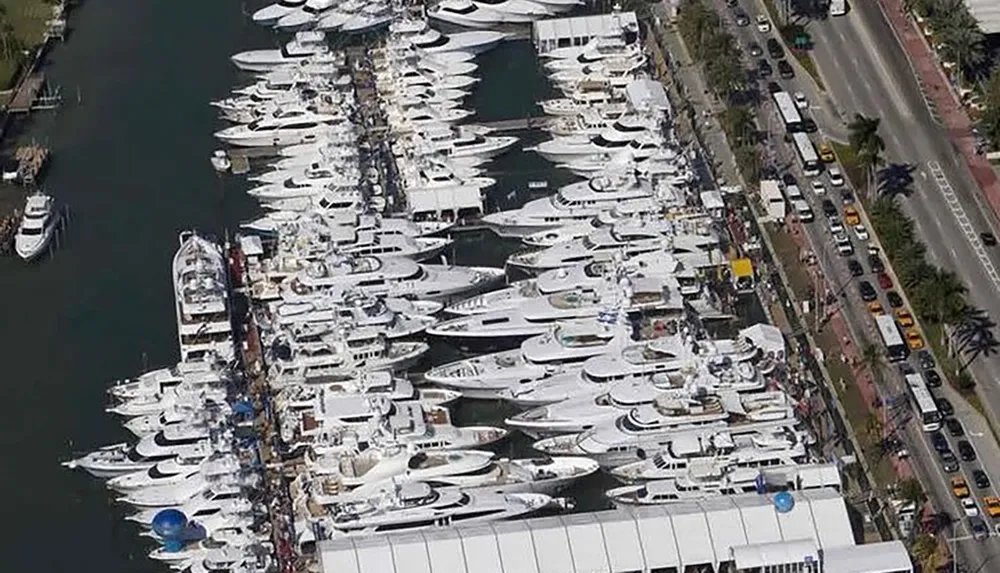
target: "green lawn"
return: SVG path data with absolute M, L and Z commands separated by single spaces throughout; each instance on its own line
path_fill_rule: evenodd
M 42 0 L 0 0 L 0 4 L 5 10 L 7 19 L 14 31 L 14 36 L 25 49 L 30 49 L 39 44 L 44 40 L 47 24 L 52 15 L 52 8 L 51 4 Z M 18 58 L 8 58 L 0 56 L 0 89 L 7 89 L 11 87 L 21 63 Z

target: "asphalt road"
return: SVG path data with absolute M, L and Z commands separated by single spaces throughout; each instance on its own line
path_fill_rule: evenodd
M 968 172 L 956 161 L 945 134 L 935 123 L 909 73 L 909 67 L 901 52 L 895 55 L 901 62 L 876 51 L 890 42 L 873 43 L 872 38 L 891 38 L 891 32 L 881 20 L 882 29 L 870 30 L 857 14 L 818 23 L 809 26 L 817 46 L 815 57 L 825 76 L 834 101 L 824 97 L 800 67 L 792 81 L 769 78 L 791 92 L 800 91 L 811 101 L 808 113 L 830 137 L 843 138 L 843 119 L 851 117 L 855 111 L 881 118 L 889 161 L 913 165 L 916 193 L 904 202 L 933 255 L 934 262 L 957 271 L 970 287 L 970 301 L 999 317 L 989 306 L 993 286 L 974 245 L 962 232 L 952 207 L 942 195 L 936 179 L 946 178 L 975 233 L 988 228 L 988 220 L 969 189 L 976 190 Z M 839 303 L 855 340 L 879 341 L 866 304 L 858 297 L 857 280 L 866 280 L 877 287 L 878 283 L 865 262 L 866 275 L 854 280 L 846 269 L 846 258 L 837 254 L 829 228 L 819 202 L 827 196 L 840 206 L 841 196 L 822 175 L 828 191 L 823 197 L 810 194 L 810 181 L 802 175 L 793 151 L 782 141 L 783 129 L 772 105 L 764 105 L 763 129 L 770 133 L 770 160 L 784 172 L 794 172 L 815 213 L 816 221 L 805 225 L 808 240 L 828 281 L 845 295 Z M 903 431 L 914 465 L 937 505 L 957 518 L 954 534 L 969 571 L 992 566 L 1000 549 L 1000 542 L 996 536 L 983 543 L 970 539 L 964 512 L 950 489 L 950 476 L 943 471 L 925 433 L 913 422 Z M 981 467 L 1000 480 L 1000 451 L 988 431 L 982 431 L 983 421 L 972 409 L 958 407 L 956 415 L 969 430 L 967 436 L 978 452 L 979 461 L 961 463 L 960 474 L 971 484 L 971 470 Z M 777 31 L 761 32 L 754 23 L 737 28 L 723 0 L 715 0 L 716 9 L 726 15 L 745 52 L 752 41 L 764 47 L 767 37 L 775 37 Z M 893 394 L 903 394 L 901 377 L 892 375 L 880 393 L 885 403 Z M 766 13 L 759 0 L 741 0 L 741 4 L 753 21 L 758 14 Z M 849 230 L 856 258 L 864 262 L 868 244 Z M 994 485 L 988 491 L 973 491 L 976 497 L 997 493 Z M 882 307 L 890 309 L 883 291 L 877 288 Z M 995 380 L 983 360 L 984 380 Z M 940 166 L 931 173 L 931 161 Z M 748 56 L 748 67 L 757 67 Z M 937 391 L 948 396 L 948 388 Z M 955 440 L 948 438 L 954 451 Z

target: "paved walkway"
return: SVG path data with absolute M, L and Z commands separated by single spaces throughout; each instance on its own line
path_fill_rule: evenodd
M 972 123 L 937 58 L 914 21 L 909 18 L 903 6 L 903 0 L 879 0 L 879 4 L 907 55 L 914 73 L 923 89 L 925 98 L 941 123 L 948 131 L 953 142 L 960 151 L 972 174 L 994 212 L 1000 217 L 1000 181 L 992 167 L 985 157 L 976 153 L 976 139 L 972 131 Z

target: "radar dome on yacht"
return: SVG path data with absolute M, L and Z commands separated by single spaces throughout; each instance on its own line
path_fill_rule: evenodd
M 155 515 L 152 521 L 152 530 L 159 536 L 167 540 L 179 538 L 184 532 L 188 524 L 188 520 L 185 514 L 179 510 L 173 508 L 169 508 L 160 511 Z
M 788 513 L 794 508 L 795 502 L 793 495 L 787 491 L 781 491 L 776 494 L 773 499 L 773 503 L 776 509 L 780 513 Z

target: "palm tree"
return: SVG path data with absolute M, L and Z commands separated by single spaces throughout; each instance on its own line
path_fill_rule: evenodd
M 899 481 L 897 485 L 897 491 L 900 499 L 905 502 L 914 504 L 918 508 L 927 500 L 926 495 L 918 479 L 910 477 Z
M 981 65 L 986 61 L 987 53 L 985 46 L 985 37 L 979 29 L 978 24 L 973 18 L 966 18 L 956 17 L 953 26 L 949 26 L 941 33 L 944 41 L 944 54 L 947 59 L 955 62 L 957 75 L 960 81 L 964 79 L 974 79 L 982 74 Z
M 849 135 L 849 142 L 855 153 L 859 166 L 866 170 L 867 177 L 866 194 L 870 197 L 877 168 L 883 161 L 882 153 L 885 149 L 885 144 L 878 132 L 880 123 L 880 118 L 868 118 L 860 114 L 856 114 L 854 120 L 848 125 Z
M 754 143 L 757 131 L 757 127 L 753 112 L 746 106 L 737 106 L 728 106 L 721 115 L 720 119 L 725 130 L 734 140 L 733 142 L 734 146 Z
M 935 322 L 942 325 L 959 325 L 967 312 L 967 307 L 964 294 L 968 291 L 955 274 L 950 271 L 932 267 L 931 271 L 923 277 L 915 291 L 915 300 L 919 301 L 922 312 Z

